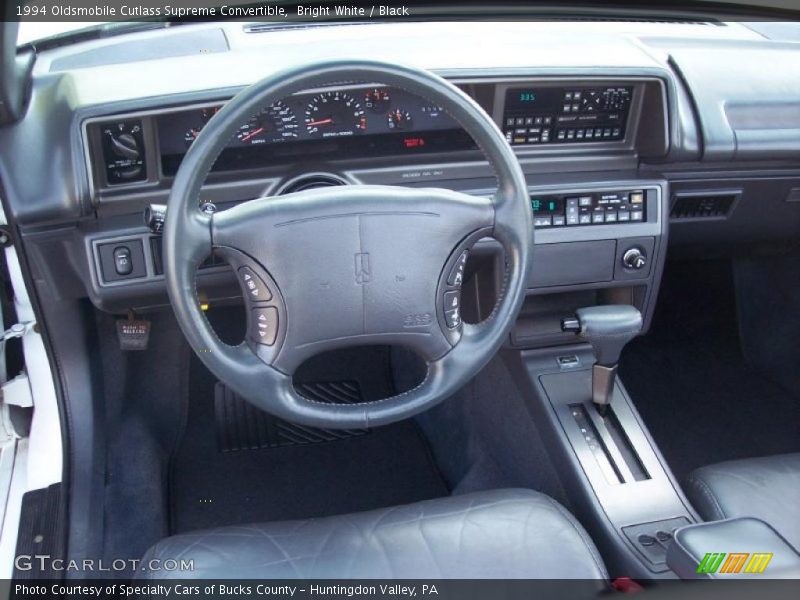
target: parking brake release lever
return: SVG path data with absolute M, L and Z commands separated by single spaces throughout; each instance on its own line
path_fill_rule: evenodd
M 620 354 L 627 343 L 642 331 L 642 317 L 639 310 L 629 305 L 608 305 L 583 308 L 577 310 L 574 318 L 563 318 L 561 324 L 562 331 L 575 333 L 592 346 L 596 359 L 592 373 L 592 399 L 600 414 L 604 416 L 612 397 Z

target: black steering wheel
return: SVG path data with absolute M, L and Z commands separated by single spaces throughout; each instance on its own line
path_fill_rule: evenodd
M 173 183 L 164 231 L 164 267 L 168 292 L 178 321 L 191 347 L 212 373 L 255 406 L 290 421 L 329 428 L 363 428 L 401 420 L 435 405 L 467 382 L 497 352 L 517 315 L 525 296 L 533 244 L 532 218 L 525 179 L 513 151 L 490 117 L 469 96 L 438 76 L 419 69 L 372 61 L 335 61 L 307 65 L 274 74 L 240 92 L 209 121 L 186 154 Z M 499 187 L 492 198 L 476 197 L 449 190 L 357 185 L 304 191 L 283 196 L 259 198 L 209 216 L 199 210 L 199 191 L 215 160 L 243 122 L 273 102 L 308 89 L 344 83 L 384 84 L 409 91 L 444 109 L 470 134 L 494 170 Z M 325 404 L 300 396 L 293 387 L 292 374 L 307 357 L 338 347 L 391 343 L 413 349 L 427 362 L 427 377 L 414 389 L 386 399 L 350 405 Z M 245 341 L 236 347 L 219 340 L 199 306 L 195 281 L 198 266 L 213 250 L 226 259 L 238 274 L 247 305 L 248 331 Z M 482 236 L 497 239 L 504 247 L 506 267 L 501 296 L 492 314 L 480 324 L 463 324 L 460 314 L 460 284 L 469 247 Z

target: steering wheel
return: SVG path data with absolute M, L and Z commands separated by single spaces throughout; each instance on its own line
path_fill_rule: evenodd
M 278 72 L 240 92 L 209 121 L 188 151 L 176 175 L 169 199 L 163 238 L 163 260 L 168 293 L 178 321 L 191 347 L 209 370 L 246 400 L 267 412 L 293 422 L 329 428 L 364 428 L 394 422 L 428 409 L 458 390 L 495 355 L 515 320 L 525 296 L 533 246 L 533 225 L 525 179 L 514 153 L 490 117 L 470 97 L 440 77 L 423 70 L 376 61 L 334 61 L 307 65 Z M 442 107 L 476 142 L 495 172 L 499 189 L 490 199 L 448 190 L 358 185 L 308 190 L 283 196 L 258 198 L 210 215 L 199 210 L 199 191 L 213 164 L 243 122 L 273 102 L 301 91 L 346 82 L 378 83 L 406 90 Z M 347 405 L 322 403 L 300 396 L 293 387 L 292 374 L 306 358 L 325 351 L 350 345 L 395 344 L 413 349 L 427 363 L 427 375 L 415 389 L 381 400 Z M 246 341 L 234 347 L 219 340 L 199 306 L 196 285 L 197 267 L 213 250 L 233 267 L 242 286 L 248 317 Z M 469 247 L 482 237 L 496 238 L 504 248 L 506 269 L 500 298 L 490 316 L 479 324 L 463 324 L 460 313 L 460 288 Z

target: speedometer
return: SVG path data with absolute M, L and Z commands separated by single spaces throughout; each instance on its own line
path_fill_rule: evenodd
M 241 144 L 252 145 L 285 141 L 297 137 L 298 133 L 298 124 L 294 113 L 282 101 L 277 101 L 253 117 L 237 131 L 236 138 Z
M 319 93 L 308 104 L 305 111 L 305 126 L 308 134 L 323 137 L 351 136 L 365 131 L 367 124 L 364 108 L 349 94 L 337 91 Z

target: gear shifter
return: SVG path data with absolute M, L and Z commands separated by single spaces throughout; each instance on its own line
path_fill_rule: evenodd
M 592 373 L 592 399 L 601 415 L 605 415 L 612 396 L 620 354 L 627 343 L 641 332 L 642 318 L 640 311 L 629 305 L 607 305 L 577 309 L 575 317 L 562 319 L 561 327 L 564 332 L 574 332 L 593 347 L 596 358 Z

